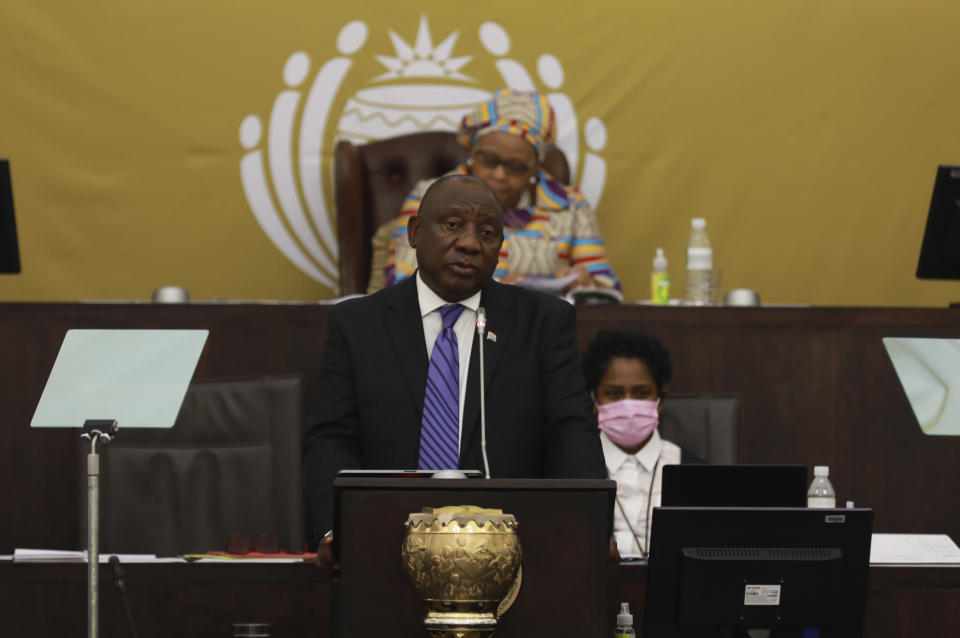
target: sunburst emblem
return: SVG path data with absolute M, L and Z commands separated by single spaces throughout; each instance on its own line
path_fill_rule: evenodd
M 430 77 L 469 81 L 475 81 L 459 71 L 471 60 L 472 56 L 450 57 L 459 35 L 459 31 L 455 31 L 434 48 L 426 16 L 421 16 L 415 43 L 412 47 L 392 29 L 388 33 L 395 50 L 395 56 L 376 55 L 375 59 L 388 69 L 388 72 L 374 78 L 374 81 L 413 77 Z
M 265 131 L 260 115 L 250 114 L 240 124 L 239 139 L 246 152 L 240 162 L 241 183 L 252 213 L 267 236 L 288 260 L 315 281 L 336 292 L 338 251 L 321 164 L 322 154 L 331 152 L 336 139 L 344 138 L 361 143 L 427 130 L 455 130 L 463 115 L 501 86 L 524 91 L 539 90 L 545 93 L 557 117 L 557 144 L 565 153 L 578 186 L 596 210 L 606 181 L 606 161 L 599 155 L 606 146 L 607 128 L 598 117 L 589 117 L 581 127 L 572 99 L 562 90 L 565 80 L 563 66 L 555 56 L 546 52 L 537 59 L 538 83 L 520 62 L 509 57 L 511 39 L 501 25 L 492 21 L 480 24 L 477 33 L 479 43 L 490 56 L 503 81 L 498 86 L 482 87 L 463 71 L 474 56 L 454 54 L 460 33 L 456 29 L 434 47 L 426 15 L 421 16 L 413 45 L 392 30 L 387 31 L 394 55 L 373 54 L 386 71 L 370 80 L 368 86 L 348 98 L 333 130 L 328 132 L 332 106 L 357 54 L 367 43 L 370 29 L 359 19 L 344 25 L 336 40 L 338 55 L 323 62 L 309 86 L 305 86 L 312 67 L 310 55 L 302 51 L 291 54 L 282 68 L 285 87 L 275 98 Z

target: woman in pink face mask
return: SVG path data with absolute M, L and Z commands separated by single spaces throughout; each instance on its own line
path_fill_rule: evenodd
M 620 556 L 646 555 L 649 548 L 649 530 L 652 508 L 660 504 L 662 466 L 669 464 L 699 461 L 675 444 L 660 437 L 657 427 L 666 396 L 671 375 L 670 355 L 656 338 L 634 333 L 603 331 L 597 335 L 584 355 L 583 366 L 588 389 L 595 400 L 595 406 L 608 475 L 617 482 L 617 502 L 614 519 L 614 534 Z

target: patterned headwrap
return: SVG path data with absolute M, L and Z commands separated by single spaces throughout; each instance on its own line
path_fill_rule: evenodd
M 519 136 L 529 143 L 534 149 L 540 161 L 544 159 L 547 149 L 554 143 L 556 131 L 555 116 L 545 96 L 535 92 L 520 92 L 509 89 L 500 89 L 494 93 L 490 100 L 481 104 L 472 112 L 463 118 L 458 135 L 458 141 L 467 148 L 472 148 L 478 138 L 488 133 L 499 131 Z

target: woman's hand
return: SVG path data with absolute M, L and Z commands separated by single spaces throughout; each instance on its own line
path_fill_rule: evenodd
M 566 287 L 564 292 L 568 292 L 572 289 L 583 287 L 591 287 L 595 285 L 594 281 L 588 272 L 585 266 L 581 264 L 571 266 L 565 265 L 560 267 L 555 274 L 555 278 L 561 278 L 567 276 L 571 273 L 576 273 L 579 277 Z

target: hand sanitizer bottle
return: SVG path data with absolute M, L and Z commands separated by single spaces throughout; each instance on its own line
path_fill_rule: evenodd
M 655 257 L 653 260 L 653 268 L 651 278 L 651 301 L 653 305 L 668 305 L 670 297 L 670 278 L 667 270 L 668 264 L 667 260 L 664 254 L 663 248 L 657 248 Z
M 633 616 L 630 611 L 629 602 L 622 602 L 620 611 L 617 617 L 617 626 L 614 634 L 614 638 L 635 638 L 636 632 L 633 626 Z

